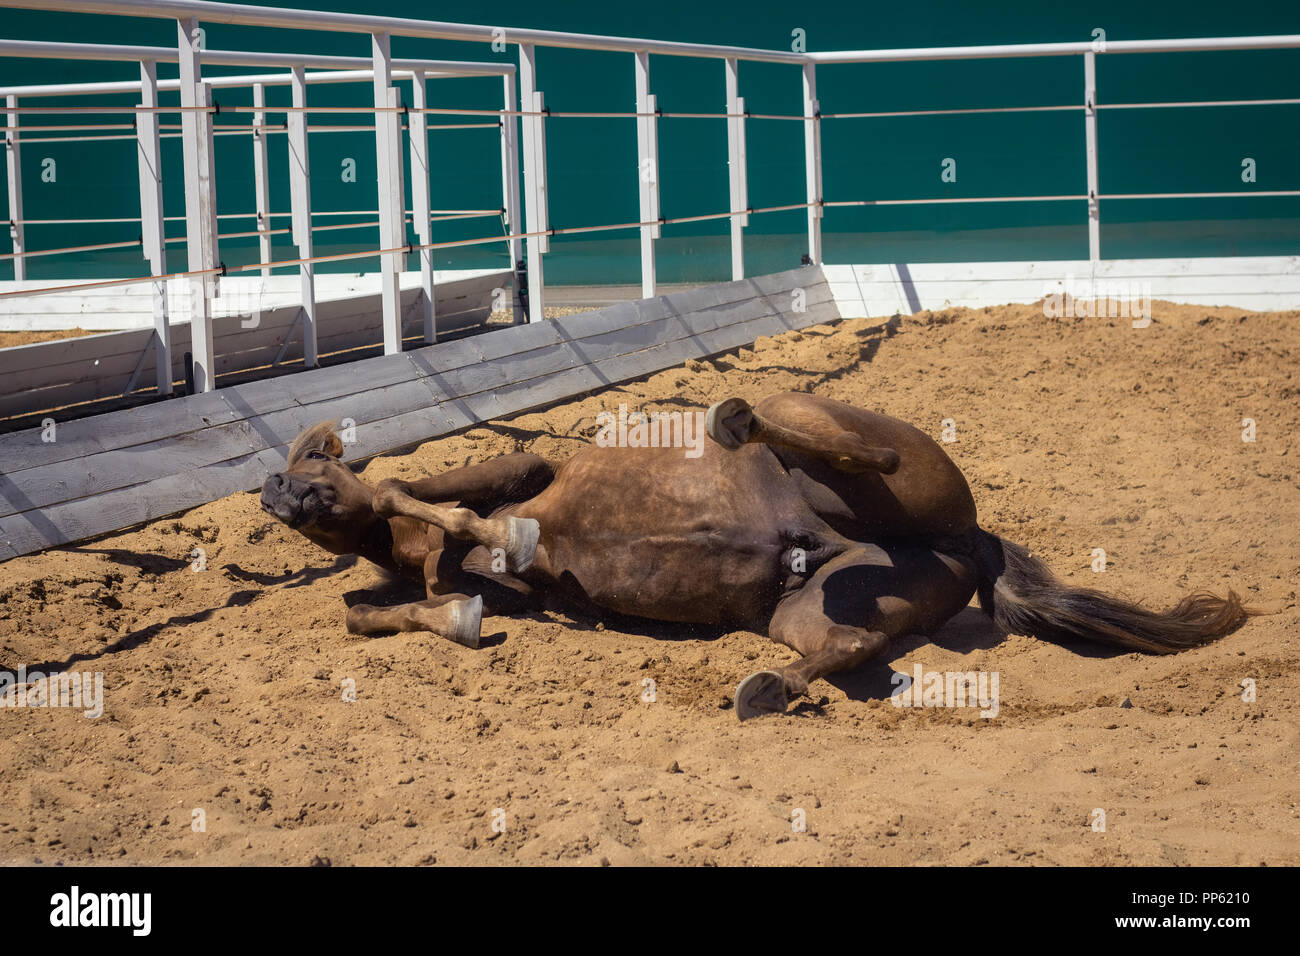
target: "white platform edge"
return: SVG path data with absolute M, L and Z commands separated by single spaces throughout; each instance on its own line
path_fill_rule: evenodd
M 1070 261 L 825 265 L 823 269 L 843 317 L 871 317 L 955 307 L 981 307 L 1015 303 L 1033 303 L 1049 295 L 1066 292 L 1085 298 L 1090 287 L 1096 295 L 1133 295 L 1183 304 L 1238 307 L 1256 311 L 1300 309 L 1300 257 L 1296 256 L 1104 260 L 1094 265 L 1086 260 Z

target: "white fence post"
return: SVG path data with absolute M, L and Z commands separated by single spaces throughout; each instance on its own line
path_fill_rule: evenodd
M 426 77 L 422 71 L 414 71 L 412 77 L 414 111 L 409 114 L 412 214 L 414 232 L 420 245 L 432 243 L 430 180 L 431 173 L 427 115 L 423 110 L 428 107 Z M 425 343 L 436 343 L 436 306 L 432 249 L 422 249 L 419 253 L 421 284 L 423 295 L 423 334 Z
M 745 100 L 738 95 L 738 60 L 731 57 L 725 59 L 729 181 L 730 189 L 730 212 L 732 279 L 736 281 L 745 278 L 743 240 L 743 228 L 748 225 L 748 214 L 740 211 L 748 209 L 747 182 L 747 167 L 745 137 Z
M 147 107 L 137 115 L 138 172 L 140 195 L 141 239 L 145 258 L 149 261 L 152 275 L 159 278 L 167 273 L 159 126 L 156 108 L 158 104 L 156 65 L 153 60 L 142 60 L 140 64 L 141 88 L 141 106 Z M 173 368 L 166 280 L 158 278 L 151 284 L 155 333 L 153 343 L 155 356 L 157 394 L 163 397 L 173 393 Z
M 25 260 L 20 254 L 26 252 L 24 239 L 21 166 L 21 146 L 19 138 L 19 113 L 10 111 L 7 115 L 8 134 L 6 140 L 8 201 L 12 250 L 16 255 L 13 260 L 15 280 L 26 279 Z M 8 95 L 6 99 L 6 106 L 11 110 L 17 110 L 18 101 L 16 95 Z
M 517 109 L 516 101 L 515 76 L 509 72 L 503 77 L 504 85 L 503 105 L 506 115 L 502 116 L 501 136 L 504 225 L 508 235 L 516 235 L 520 232 L 519 159 L 518 116 L 512 115 Z M 517 277 L 519 264 L 522 258 L 522 241 L 513 238 L 507 244 L 511 270 Z M 518 281 L 513 286 L 513 320 L 515 324 L 521 324 L 523 317 Z
M 808 206 L 808 254 L 813 264 L 822 264 L 821 219 L 823 210 L 821 205 L 822 191 L 819 102 L 817 98 L 815 64 L 810 62 L 803 65 L 803 82 L 806 179 L 806 191 Z
M 541 232 L 548 229 L 545 187 L 545 156 L 543 119 L 538 115 L 522 116 L 525 193 L 526 231 Z M 542 256 L 549 248 L 548 236 L 531 236 L 526 240 L 529 311 L 530 322 L 544 320 L 544 284 Z M 543 109 L 544 97 L 536 88 L 535 47 L 531 44 L 520 44 L 520 98 L 523 112 L 539 113 Z
M 294 66 L 292 70 L 292 105 L 294 109 L 287 114 L 287 130 L 291 193 L 291 232 L 300 259 L 310 259 L 313 255 L 312 216 L 310 189 L 310 167 L 308 145 L 308 117 L 305 111 L 307 83 L 303 66 Z M 314 290 L 314 263 L 304 262 L 299 264 L 304 368 L 315 368 L 318 364 L 318 343 L 317 308 Z
M 1095 53 L 1088 52 L 1084 54 L 1085 78 L 1085 120 L 1089 231 L 1089 256 L 1092 263 L 1097 263 L 1100 257 L 1099 197 L 1098 142 L 1096 92 Z
M 184 158 L 188 270 L 195 271 L 215 269 L 219 262 L 213 169 L 213 147 L 211 113 L 211 89 L 200 80 L 200 35 L 197 18 L 177 20 L 183 154 Z M 197 295 L 193 279 L 189 284 L 191 343 L 194 388 L 197 393 L 215 389 L 215 362 L 212 332 L 212 300 L 218 286 L 214 277 L 206 274 L 199 279 Z
M 269 192 L 268 157 L 265 103 L 265 84 L 257 83 L 252 86 L 254 112 L 252 141 L 255 190 L 255 206 L 259 236 L 259 260 L 264 263 L 272 261 L 272 243 Z M 263 266 L 260 271 L 263 277 L 271 276 L 271 266 Z
M 397 104 L 391 76 L 391 36 L 387 33 L 372 33 L 373 66 L 378 192 L 378 209 L 380 217 L 380 241 L 382 249 L 407 245 L 405 226 L 405 202 L 402 171 L 401 115 L 389 108 Z M 404 255 L 401 251 L 381 255 L 381 293 L 383 312 L 384 354 L 393 354 L 402 351 L 403 333 L 400 294 L 400 278 Z
M 657 148 L 657 100 L 649 91 L 649 53 L 638 51 L 635 55 L 635 78 L 638 152 L 638 173 L 640 196 L 639 206 L 642 277 L 642 298 L 652 298 L 656 294 L 655 243 L 661 232 L 659 224 L 659 186 Z

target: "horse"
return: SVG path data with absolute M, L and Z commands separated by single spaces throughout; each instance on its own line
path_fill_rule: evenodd
M 592 444 L 558 463 L 528 452 L 509 454 L 414 481 L 388 479 L 370 487 L 342 459 L 343 445 L 331 421 L 305 429 L 291 444 L 285 469 L 268 477 L 261 492 L 261 508 L 333 555 L 355 555 L 424 586 L 426 599 L 392 607 L 355 605 L 346 612 L 346 628 L 356 636 L 423 630 L 477 649 L 483 614 L 516 614 L 555 601 L 593 612 L 757 632 L 796 651 L 802 658 L 789 666 L 762 669 L 743 679 L 733 696 L 739 719 L 784 712 L 816 680 L 877 658 L 895 636 L 932 634 L 977 598 L 999 630 L 1055 641 L 1085 640 L 1152 654 L 1170 653 L 1212 642 L 1241 626 L 1250 613 L 1235 594 L 1193 593 L 1163 613 L 1090 589 L 1067 587 L 1029 550 L 979 527 L 974 497 L 960 470 L 933 438 L 901 420 L 808 393 L 781 393 L 755 403 L 733 397 L 712 406 L 704 417 L 705 440 L 689 455 L 669 441 L 654 447 Z

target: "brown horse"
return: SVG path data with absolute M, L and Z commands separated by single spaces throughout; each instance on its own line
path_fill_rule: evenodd
M 756 672 L 737 687 L 734 704 L 739 718 L 783 711 L 812 681 L 880 655 L 893 635 L 932 633 L 979 594 L 981 606 L 1002 630 L 1053 639 L 1087 639 L 1151 653 L 1168 653 L 1208 642 L 1235 630 L 1248 616 L 1236 595 L 1193 594 L 1162 614 L 1096 592 L 1065 587 L 1027 550 L 978 528 L 974 500 L 961 472 L 933 439 L 902 421 L 812 395 L 786 392 L 756 405 L 732 398 L 709 409 L 703 452 L 692 458 L 679 447 L 590 447 L 559 464 L 528 453 L 508 455 L 417 481 L 386 480 L 370 488 L 341 460 L 342 445 L 330 422 L 316 425 L 296 438 L 285 470 L 265 481 L 262 508 L 334 554 L 355 554 L 425 585 L 426 600 L 394 607 L 353 606 L 346 625 L 355 634 L 424 630 L 476 648 L 482 612 L 515 613 L 549 594 L 585 607 L 670 622 L 709 624 L 764 632 L 803 655 L 793 666 Z

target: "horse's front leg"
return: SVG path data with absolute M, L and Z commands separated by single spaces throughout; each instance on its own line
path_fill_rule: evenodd
M 366 635 L 397 632 L 428 631 L 470 648 L 479 647 L 483 603 L 482 597 L 454 593 L 438 595 L 425 600 L 391 607 L 377 607 L 370 605 L 358 604 L 349 609 L 346 620 L 347 629 L 351 634 Z
M 536 520 L 511 516 L 484 519 L 468 508 L 430 504 L 419 500 L 408 493 L 404 482 L 390 479 L 378 483 L 373 498 L 373 509 L 381 518 L 406 517 L 421 521 L 438 528 L 455 538 L 472 541 L 502 554 L 510 571 L 517 573 L 527 570 L 536 554 L 541 527 Z

